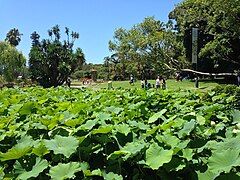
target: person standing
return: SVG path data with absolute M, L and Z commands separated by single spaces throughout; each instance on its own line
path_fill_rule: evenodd
M 165 90 L 166 88 L 166 81 L 164 77 L 162 77 L 162 89 Z
M 142 78 L 141 82 L 141 86 L 143 90 L 144 88 L 144 80 Z
M 131 85 L 134 84 L 134 79 L 132 73 L 130 76 L 130 81 L 129 82 Z
M 239 88 L 240 85 L 240 71 L 238 71 L 237 74 L 237 84 Z
M 147 80 L 147 78 L 145 78 L 144 85 L 145 89 L 148 89 L 149 88 L 149 84 Z
M 199 79 L 197 75 L 196 74 L 194 79 L 195 81 L 195 87 L 198 88 L 199 88 Z
M 156 80 L 156 87 L 157 89 L 160 88 L 160 77 L 158 76 Z
M 71 84 L 71 80 L 69 76 L 66 81 L 67 86 L 70 88 Z

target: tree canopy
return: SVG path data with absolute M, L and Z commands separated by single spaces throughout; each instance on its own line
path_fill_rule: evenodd
M 16 47 L 20 42 L 21 40 L 21 36 L 24 35 L 20 33 L 18 29 L 14 28 L 12 29 L 7 33 L 5 41 L 9 42 L 11 45 Z
M 159 73 L 165 73 L 170 70 L 177 69 L 181 68 L 184 64 L 184 53 L 182 43 L 177 41 L 177 37 L 174 31 L 172 31 L 172 23 L 170 22 L 166 24 L 162 22 L 157 20 L 153 17 L 148 17 L 143 20 L 145 21 L 135 25 L 129 30 L 121 28 L 117 29 L 114 34 L 113 40 L 109 41 L 109 48 L 115 55 L 108 60 L 113 61 L 121 64 L 122 73 L 125 77 L 125 73 L 129 66 L 128 75 L 134 72 L 137 76 L 142 77 L 149 76 L 150 72 L 148 71 L 153 71 Z
M 44 39 L 40 41 L 40 36 L 37 32 L 33 32 L 31 36 L 32 41 L 32 45 L 29 56 L 29 67 L 31 78 L 36 81 L 42 86 L 47 87 L 62 85 L 76 68 L 84 63 L 85 59 L 83 51 L 78 47 L 75 51 L 73 48 L 75 40 L 79 38 L 79 34 L 76 32 L 70 32 L 69 28 L 65 28 L 65 32 L 67 39 L 62 42 L 61 39 L 60 29 L 58 25 L 48 30 L 49 39 Z
M 187 54 L 188 59 L 190 60 L 191 54 L 191 29 L 195 27 L 199 28 L 199 58 L 198 69 L 202 71 L 213 72 L 225 72 L 223 71 L 229 72 L 240 68 L 240 30 L 239 26 L 240 22 L 240 0 L 185 0 L 177 6 L 168 16 L 176 21 L 176 29 L 184 42 Z
M 9 82 L 16 80 L 18 76 L 23 75 L 26 64 L 26 60 L 22 53 L 17 50 L 14 46 L 12 46 L 7 42 L 0 42 L 0 74 L 3 75 L 4 79 Z

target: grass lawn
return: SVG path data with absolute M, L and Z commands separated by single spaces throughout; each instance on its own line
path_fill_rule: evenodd
M 167 89 L 173 90 L 176 89 L 189 89 L 196 90 L 194 83 L 194 82 L 187 80 L 185 80 L 177 82 L 177 81 L 172 79 L 168 79 L 166 82 L 167 86 Z M 129 81 L 112 81 L 112 84 L 113 88 L 141 88 L 141 86 L 140 81 L 136 81 L 133 86 L 129 84 Z M 198 89 L 202 91 L 206 91 L 213 88 L 219 84 L 215 82 L 204 81 L 200 81 L 199 83 L 199 87 Z M 105 83 L 94 83 L 90 85 L 86 85 L 85 87 L 87 87 L 95 89 L 108 88 L 108 82 L 103 82 Z M 82 86 L 82 83 L 80 82 L 73 82 L 71 87 Z M 150 80 L 151 85 L 152 84 L 155 84 L 155 80 Z

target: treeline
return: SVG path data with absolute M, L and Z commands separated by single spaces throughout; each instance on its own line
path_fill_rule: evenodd
M 231 72 L 238 71 L 240 67 L 240 0 L 185 0 L 176 6 L 173 11 L 169 13 L 169 22 L 165 23 L 155 19 L 154 17 L 146 17 L 143 22 L 135 25 L 130 29 L 126 29 L 120 28 L 115 31 L 113 39 L 109 43 L 109 48 L 113 55 L 104 58 L 104 66 L 108 66 L 108 77 L 127 79 L 131 73 L 139 78 L 161 74 L 168 76 L 174 71 L 180 70 L 182 68 L 193 68 L 203 72 Z M 198 60 L 197 67 L 192 67 L 192 28 L 198 28 Z
M 17 28 L 12 29 L 7 33 L 5 41 L 0 42 L 0 71 L 1 79 L 0 77 L 1 84 L 4 82 L 11 82 L 24 81 L 30 78 L 34 82 L 44 87 L 55 87 L 64 84 L 72 73 L 78 68 L 80 68 L 85 62 L 85 56 L 81 48 L 74 48 L 75 39 L 76 41 L 79 37 L 79 34 L 77 32 L 71 31 L 66 26 L 65 31 L 66 40 L 61 39 L 62 35 L 60 29 L 58 25 L 57 25 L 48 30 L 49 37 L 45 39 L 40 39 L 40 35 L 35 31 L 31 34 L 32 44 L 31 49 L 29 54 L 28 67 L 26 64 L 26 59 L 21 52 L 16 49 L 16 46 L 21 42 L 21 34 Z
M 63 40 L 59 26 L 55 26 L 48 31 L 49 38 L 44 39 L 40 39 L 40 35 L 36 32 L 31 33 L 32 45 L 29 55 L 28 68 L 26 65 L 26 58 L 15 48 L 21 40 L 21 33 L 15 28 L 9 31 L 4 42 L 0 42 L 0 74 L 6 81 L 14 81 L 19 77 L 29 77 L 34 81 L 45 87 L 62 85 L 70 75 L 73 78 L 91 77 L 91 69 L 97 70 L 99 79 L 125 80 L 129 78 L 130 74 L 139 79 L 144 78 L 154 78 L 159 74 L 166 76 L 170 76 L 183 68 L 189 68 L 208 73 L 216 72 L 232 72 L 239 71 L 240 67 L 240 0 L 184 0 L 173 9 L 169 14 L 169 22 L 162 22 L 152 17 L 147 17 L 141 22 L 132 26 L 130 29 L 119 28 L 115 31 L 112 39 L 108 44 L 111 55 L 104 58 L 102 64 L 86 64 L 85 57 L 83 51 L 79 48 L 74 48 L 74 43 L 79 37 L 78 33 L 65 28 L 65 40 Z M 198 28 L 198 46 L 197 51 L 198 61 L 197 66 L 192 67 L 192 28 Z

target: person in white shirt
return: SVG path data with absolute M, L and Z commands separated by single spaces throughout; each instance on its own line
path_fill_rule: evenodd
M 145 85 L 143 84 L 145 84 L 143 78 L 141 81 L 141 86 L 144 90 Z
M 160 82 L 161 84 L 160 79 L 160 77 L 158 76 L 156 80 L 156 87 L 157 89 L 160 88 Z

